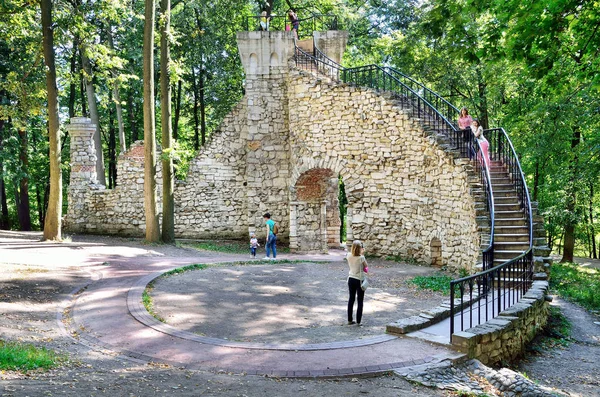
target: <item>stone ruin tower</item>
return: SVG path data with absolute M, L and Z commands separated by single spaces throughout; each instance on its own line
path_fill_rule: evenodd
M 479 251 L 475 198 L 471 194 L 469 162 L 452 154 L 423 127 L 396 98 L 372 90 L 335 82 L 322 75 L 297 67 L 294 61 L 295 48 L 292 32 L 240 32 L 237 37 L 240 56 L 246 75 L 245 96 L 224 120 L 192 162 L 186 181 L 177 181 L 175 189 L 175 229 L 178 238 L 226 238 L 247 239 L 249 233 L 256 232 L 262 237 L 263 213 L 270 212 L 282 230 L 280 240 L 299 252 L 325 252 L 344 241 L 363 240 L 370 254 L 389 255 L 456 268 L 469 268 L 475 264 Z M 108 189 L 98 184 L 94 169 L 95 155 L 92 139 L 93 127 L 88 119 L 76 118 L 71 121 L 71 180 L 65 229 L 70 232 L 143 236 L 145 229 L 143 198 L 143 143 L 137 142 L 117 160 L 117 188 Z M 347 31 L 314 32 L 314 40 L 298 43 L 304 47 L 315 45 L 334 61 L 340 62 L 347 40 Z M 340 240 L 339 179 L 343 181 L 348 202 L 346 234 Z

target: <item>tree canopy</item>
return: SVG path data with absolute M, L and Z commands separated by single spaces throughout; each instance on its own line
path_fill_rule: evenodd
M 242 97 L 244 76 L 237 51 L 235 33 L 245 29 L 247 16 L 256 15 L 267 7 L 272 15 L 283 15 L 292 7 L 301 19 L 317 13 L 338 15 L 341 28 L 350 31 L 350 39 L 344 59 L 345 67 L 373 63 L 392 66 L 428 85 L 457 106 L 468 106 L 484 127 L 505 127 L 519 154 L 533 196 L 545 218 L 549 244 L 559 249 L 572 237 L 575 254 L 598 256 L 598 237 L 600 154 L 600 5 L 597 1 L 575 0 L 542 0 L 533 2 L 494 0 L 487 2 L 468 0 L 359 0 L 274 0 L 270 3 L 259 0 L 172 0 L 167 42 L 156 39 L 157 52 L 164 43 L 170 43 L 169 90 L 155 88 L 155 109 L 171 102 L 173 144 L 168 152 L 178 178 L 185 178 L 187 161 L 206 143 L 223 118 Z M 53 26 L 60 122 L 64 124 L 70 116 L 90 115 L 97 106 L 98 137 L 106 163 L 103 167 L 109 189 L 119 184 L 115 161 L 121 151 L 143 136 L 143 57 L 144 0 L 53 0 Z M 49 180 L 48 97 L 42 40 L 41 9 L 30 0 L 3 0 L 0 9 L 0 227 L 26 229 L 30 212 L 29 228 L 43 228 L 50 190 Z M 63 131 L 62 168 L 68 184 L 68 137 Z M 162 112 L 156 111 L 156 140 L 161 139 Z M 155 30 L 158 34 L 164 24 L 163 13 L 158 13 Z M 157 57 L 153 73 L 158 82 L 162 76 Z M 166 91 L 172 101 L 161 101 Z

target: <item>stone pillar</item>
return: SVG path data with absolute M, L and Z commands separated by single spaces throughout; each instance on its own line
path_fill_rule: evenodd
M 68 207 L 65 225 L 65 230 L 72 232 L 82 231 L 86 224 L 87 208 L 86 202 L 90 191 L 90 187 L 97 189 L 103 188 L 103 185 L 98 185 L 96 166 L 96 154 L 94 145 L 93 136 L 96 130 L 96 125 L 91 123 L 91 119 L 83 117 L 76 117 L 71 119 L 70 123 L 65 127 L 70 136 L 70 163 L 71 167 L 70 178 L 70 182 L 68 192 Z
M 328 57 L 340 65 L 348 40 L 348 31 L 324 31 L 322 32 L 313 32 L 314 40 L 317 47 Z
M 237 39 L 241 60 L 246 73 L 247 124 L 248 129 L 246 174 L 248 205 L 248 213 L 249 231 L 262 226 L 263 222 L 262 215 L 266 212 L 271 213 L 273 220 L 281 225 L 283 232 L 281 236 L 285 241 L 289 232 L 289 193 L 290 169 L 288 105 L 287 93 L 288 61 L 294 54 L 294 46 L 292 32 L 257 32 L 238 32 Z
M 323 200 L 320 207 L 320 225 L 321 245 L 321 249 L 322 253 L 328 253 L 327 234 L 327 201 Z
M 297 224 L 297 208 L 298 202 L 290 202 L 290 209 L 289 232 L 289 245 L 291 252 L 295 252 L 299 250 L 299 246 Z

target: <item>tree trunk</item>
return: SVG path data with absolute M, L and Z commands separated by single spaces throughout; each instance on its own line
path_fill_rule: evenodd
M 4 177 L 3 164 L 0 157 L 0 230 L 10 230 L 10 221 L 7 202 L 6 190 L 5 186 Z M 0 119 L 0 151 L 2 150 L 3 140 L 3 136 L 5 121 Z
M 20 147 L 19 156 L 21 167 L 21 172 L 22 174 L 19 180 L 18 199 L 17 213 L 20 225 L 20 230 L 27 231 L 31 231 L 31 221 L 29 200 L 29 196 L 28 153 L 28 139 L 26 129 L 20 129 L 18 133 L 20 140 Z
M 479 123 L 484 129 L 488 129 L 489 127 L 488 109 L 487 102 L 487 85 L 484 81 L 480 70 L 477 70 L 478 82 L 478 90 L 479 102 L 477 106 L 479 113 Z
M 119 131 L 119 154 L 123 154 L 126 150 L 125 132 L 124 127 L 122 109 L 119 85 L 116 72 L 114 70 L 110 72 L 114 80 L 113 87 L 113 100 L 115 104 L 116 110 L 118 127 Z M 109 48 L 114 51 L 114 43 L 111 28 L 109 25 L 107 28 L 107 36 L 108 40 Z
M 84 82 L 85 80 L 83 75 L 84 73 L 81 60 L 81 55 L 79 58 L 79 68 L 80 74 L 79 72 L 80 80 L 80 96 L 82 111 L 82 116 L 89 117 L 89 115 L 87 109 L 87 100 L 85 90 L 85 86 Z M 79 47 L 79 52 L 81 52 L 81 50 Z
M 537 202 L 538 198 L 539 180 L 539 175 L 540 177 L 539 170 L 539 161 L 536 161 L 535 166 L 534 180 L 533 193 L 533 201 Z
M 598 256 L 596 244 L 596 239 L 594 223 L 593 216 L 593 210 L 594 188 L 594 182 L 591 182 L 590 185 L 589 211 L 589 217 L 591 237 L 592 249 L 592 259 L 598 259 Z
M 128 98 L 127 102 L 128 108 L 128 113 L 130 125 L 131 135 L 131 142 L 135 142 L 139 140 L 138 131 L 137 125 L 135 117 L 135 112 L 133 98 L 132 88 L 130 88 L 128 92 Z
M 201 66 L 199 74 L 199 88 L 198 86 L 199 92 L 200 105 L 201 135 L 201 145 L 204 146 L 206 141 L 206 115 L 205 106 L 204 85 L 204 81 L 203 64 L 201 61 Z
M 52 0 L 41 0 L 43 39 L 43 49 L 46 68 L 46 77 L 49 131 L 50 193 L 48 209 L 46 215 L 43 236 L 45 240 L 61 240 L 62 193 L 62 177 L 60 165 L 61 161 L 61 151 L 59 127 L 58 100 L 58 94 L 56 82 L 56 74 L 53 42 L 52 15 Z
M 198 107 L 199 102 L 199 98 L 198 87 L 196 80 L 196 76 L 195 71 L 192 65 L 192 86 L 194 97 L 193 113 L 194 123 L 194 148 L 196 151 L 199 150 L 200 143 L 199 132 L 199 118 L 198 113 L 199 105 Z
M 69 86 L 69 96 L 68 103 L 69 115 L 69 119 L 75 117 L 75 106 L 77 93 L 77 89 L 75 83 L 74 77 L 76 73 L 77 57 L 77 40 L 78 39 L 74 38 L 73 43 L 73 52 L 71 56 L 70 63 L 70 72 L 71 78 Z
M 578 178 L 578 156 L 576 152 L 576 149 L 580 142 L 581 136 L 577 126 L 573 128 L 573 134 L 571 140 L 571 146 L 573 157 L 569 168 L 571 177 L 567 191 L 567 201 L 566 208 L 568 217 L 564 228 L 565 232 L 564 241 L 563 256 L 560 262 L 574 262 L 574 253 L 575 237 L 574 235 L 576 223 L 575 215 L 577 194 L 576 182 Z
M 84 75 L 84 83 L 86 88 L 87 100 L 90 111 L 90 116 L 92 123 L 96 125 L 96 130 L 94 134 L 94 146 L 96 150 L 97 161 L 96 164 L 97 179 L 100 184 L 106 185 L 106 181 L 104 165 L 102 142 L 101 138 L 99 116 L 96 100 L 95 88 L 93 84 L 93 78 L 91 66 L 86 51 L 87 51 L 86 46 L 82 45 L 80 48 L 82 64 Z
M 155 0 L 145 0 L 145 15 L 144 30 L 143 53 L 143 93 L 144 127 L 145 165 L 144 192 L 145 213 L 146 221 L 146 240 L 150 242 L 156 242 L 160 241 L 159 219 L 157 212 L 156 159 L 155 124 L 154 76 L 154 35 L 155 13 Z
M 160 5 L 162 17 L 161 24 L 161 51 L 160 55 L 161 71 L 160 77 L 161 99 L 161 118 L 162 136 L 163 158 L 162 162 L 163 192 L 162 231 L 162 240 L 166 243 L 172 243 L 175 241 L 174 228 L 174 196 L 173 165 L 172 156 L 170 151 L 172 147 L 171 100 L 170 63 L 170 47 L 169 36 L 170 26 L 171 4 L 170 0 L 161 0 Z
M 114 111 L 111 107 L 109 110 L 109 139 L 108 152 L 109 158 L 108 179 L 108 188 L 113 189 L 116 185 L 116 138 L 114 122 Z
M 178 130 L 181 106 L 182 80 L 180 78 L 177 85 L 177 87 L 175 105 L 175 112 L 173 130 L 173 137 L 176 141 L 179 137 L 178 136 Z

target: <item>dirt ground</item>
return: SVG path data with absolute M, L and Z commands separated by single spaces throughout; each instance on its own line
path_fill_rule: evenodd
M 561 312 L 569 321 L 572 325 L 571 335 L 572 341 L 568 346 L 551 349 L 536 349 L 535 353 L 531 351 L 514 369 L 543 385 L 552 387 L 567 393 L 571 396 L 591 397 L 600 395 L 600 317 L 592 315 L 579 306 L 555 296 L 552 305 L 560 308 Z
M 57 309 L 72 292 L 86 283 L 90 277 L 82 260 L 82 266 L 61 266 L 60 261 L 43 261 L 55 245 L 38 243 L 39 233 L 0 233 L 0 339 L 25 342 L 53 349 L 65 358 L 60 367 L 47 371 L 32 371 L 25 374 L 12 371 L 0 371 L 0 396 L 7 397 L 42 396 L 205 396 L 358 396 L 366 395 L 389 396 L 448 396 L 445 392 L 412 384 L 396 376 L 387 376 L 365 379 L 356 378 L 337 380 L 290 380 L 203 371 L 193 371 L 156 364 L 147 365 L 128 358 L 95 352 L 76 342 L 62 331 L 57 319 Z M 108 251 L 114 254 L 149 256 L 181 255 L 190 256 L 190 250 L 167 246 L 145 246 L 137 240 L 87 236 L 81 237 L 73 236 L 73 242 L 67 244 L 74 255 L 89 250 L 82 258 Z

